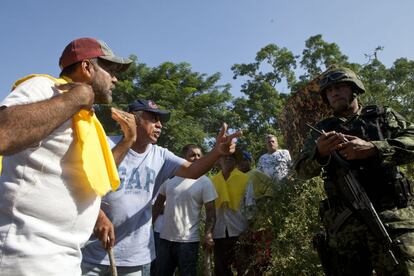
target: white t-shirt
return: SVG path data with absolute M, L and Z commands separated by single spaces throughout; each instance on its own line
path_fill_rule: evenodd
M 257 169 L 261 171 L 270 177 L 271 177 L 273 181 L 279 181 L 286 177 L 289 171 L 289 168 L 291 164 L 291 158 L 288 150 L 278 150 L 271 154 L 267 153 L 260 157 L 257 165 Z
M 200 240 L 199 231 L 200 216 L 201 210 L 203 204 L 214 200 L 217 198 L 217 194 L 211 180 L 205 176 L 201 176 L 198 180 L 191 179 L 187 179 L 180 177 L 176 177 L 169 179 L 161 185 L 159 193 L 166 196 L 166 202 L 164 210 L 164 217 L 163 226 L 160 237 L 167 240 L 177 242 L 196 242 Z
M 108 193 L 102 200 L 102 209 L 114 225 L 116 238 L 115 245 L 113 249 L 116 264 L 120 266 L 137 266 L 150 263 L 155 257 L 154 240 L 152 226 L 152 198 L 157 192 L 161 184 L 167 179 L 174 175 L 176 171 L 186 160 L 178 157 L 168 150 L 156 145 L 149 144 L 145 152 L 140 154 L 131 149 L 127 153 L 125 157 L 118 168 L 121 183 L 117 191 Z M 84 260 L 89 263 L 109 265 L 109 260 L 106 252 L 99 241 L 93 236 L 88 243 L 82 250 Z M 109 142 L 112 147 L 121 140 L 121 136 L 109 137 Z
M 40 142 L 18 153 L 3 158 L 3 171 L 0 177 L 0 275 L 80 275 L 81 248 L 88 239 L 93 229 L 99 211 L 100 199 L 87 184 L 74 181 L 72 173 L 76 171 L 81 164 L 73 156 L 69 158 L 69 147 L 73 141 L 72 120 L 70 119 L 56 129 L 47 137 Z M 35 77 L 23 83 L 18 87 L 2 102 L 0 106 L 11 106 L 32 103 L 51 98 L 59 93 L 54 88 L 54 82 L 44 77 Z

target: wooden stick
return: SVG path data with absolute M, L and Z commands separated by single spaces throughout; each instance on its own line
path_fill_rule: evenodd
M 112 276 L 118 276 L 117 270 L 115 262 L 115 258 L 114 257 L 112 248 L 109 248 L 107 251 L 109 258 L 110 263 L 111 271 Z

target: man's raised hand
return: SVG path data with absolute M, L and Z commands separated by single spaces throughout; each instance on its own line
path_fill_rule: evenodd
M 58 85 L 54 85 L 56 86 L 54 87 L 62 92 L 70 93 L 69 94 L 76 103 L 79 104 L 80 108 L 84 109 L 89 110 L 91 109 L 94 102 L 94 93 L 92 88 L 90 85 L 83 83 L 75 82 L 63 84 Z
M 216 144 L 214 148 L 222 155 L 227 155 L 231 154 L 235 152 L 236 144 L 236 138 L 241 137 L 242 135 L 242 131 L 237 131 L 231 134 L 227 134 L 228 125 L 225 123 L 223 123 L 222 127 L 217 137 L 216 138 Z
M 135 115 L 115 108 L 111 108 L 112 115 L 111 115 L 113 119 L 119 123 L 125 139 L 134 143 L 136 139 L 137 134 L 136 131 L 137 127 L 136 122 Z

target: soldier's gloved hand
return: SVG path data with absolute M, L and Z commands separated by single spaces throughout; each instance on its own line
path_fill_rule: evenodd
M 378 151 L 374 144 L 373 144 L 358 137 L 350 135 L 343 135 L 347 141 L 340 143 L 337 147 L 339 154 L 344 158 L 348 160 L 362 159 L 366 159 L 374 156 L 378 154 Z
M 332 151 L 336 150 L 338 145 L 342 143 L 343 141 L 340 134 L 339 134 L 334 131 L 330 131 L 332 132 L 327 132 L 320 135 L 316 142 L 319 157 L 326 157 L 330 155 Z

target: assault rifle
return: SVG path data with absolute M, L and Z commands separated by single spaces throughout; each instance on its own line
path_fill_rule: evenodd
M 356 177 L 355 172 L 352 168 L 349 162 L 340 157 L 340 155 L 335 151 L 331 154 L 341 167 L 341 170 L 339 170 L 338 179 L 335 183 L 336 187 L 344 200 L 353 213 L 357 215 L 368 228 L 374 236 L 379 244 L 383 246 L 384 253 L 391 261 L 395 267 L 399 264 L 392 249 L 399 241 L 394 242 L 389 235 L 378 215 L 370 199 Z M 321 135 L 325 133 L 307 123 L 305 124 L 314 131 Z

